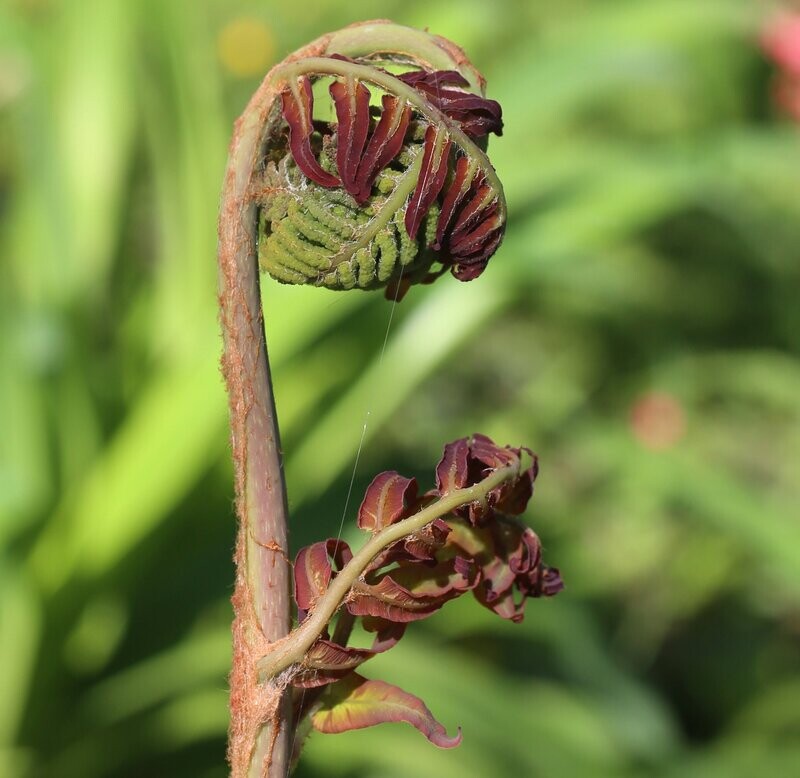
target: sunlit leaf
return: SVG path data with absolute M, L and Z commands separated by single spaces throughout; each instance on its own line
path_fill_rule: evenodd
M 442 748 L 453 748 L 461 742 L 461 730 L 453 737 L 448 737 L 445 729 L 434 717 L 421 700 L 385 682 L 366 679 L 354 673 L 332 686 L 323 699 L 322 706 L 312 717 L 313 726 L 319 731 L 332 734 L 363 728 L 386 722 L 407 722 L 419 730 L 430 742 Z
M 361 529 L 373 532 L 378 531 L 392 524 L 408 514 L 416 497 L 417 489 L 416 479 L 408 479 L 393 471 L 378 474 L 373 480 L 367 490 L 358 512 L 358 525 Z

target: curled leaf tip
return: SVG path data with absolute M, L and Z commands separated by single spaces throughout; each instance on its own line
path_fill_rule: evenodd
M 433 43 L 452 61 L 452 67 L 436 70 L 405 45 L 381 50 L 378 60 L 368 53 L 329 50 L 321 57 L 294 60 L 277 68 L 286 77 L 280 90 L 280 112 L 271 111 L 260 199 L 259 263 L 275 278 L 285 283 L 308 283 L 335 289 L 386 289 L 388 298 L 399 300 L 413 283 L 430 283 L 447 271 L 462 282 L 479 277 L 502 240 L 507 213 L 502 186 L 485 152 L 487 134 L 503 134 L 501 105 L 483 95 L 483 80 L 457 48 L 425 32 L 405 30 L 420 39 L 422 48 Z M 403 66 L 410 70 L 395 74 Z
M 281 93 L 283 114 L 288 126 L 289 144 L 293 157 L 303 172 L 312 180 L 325 187 L 336 187 L 341 183 L 337 177 L 325 171 L 318 162 L 311 145 L 313 126 L 312 114 L 313 100 L 311 82 L 308 77 L 302 77 L 288 89 Z
M 370 680 L 353 673 L 330 687 L 323 699 L 320 709 L 312 715 L 312 724 L 317 731 L 333 734 L 389 722 L 405 722 L 411 724 L 432 743 L 441 748 L 452 748 L 460 744 L 462 737 L 460 727 L 455 736 L 449 737 L 443 725 L 436 720 L 431 712 L 419 698 L 392 685 L 378 680 Z

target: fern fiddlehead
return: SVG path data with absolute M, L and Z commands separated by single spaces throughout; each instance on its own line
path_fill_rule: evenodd
M 459 48 L 443 38 L 383 21 L 356 25 L 322 37 L 287 58 L 269 72 L 235 126 L 223 188 L 219 225 L 219 296 L 224 345 L 222 367 L 228 389 L 239 526 L 237 535 L 229 755 L 233 777 L 286 776 L 289 761 L 291 718 L 288 695 L 279 679 L 259 677 L 258 664 L 289 632 L 291 620 L 285 485 L 261 308 L 259 268 L 283 283 L 305 283 L 339 290 L 384 288 L 388 297 L 398 299 L 413 283 L 428 283 L 447 271 L 464 282 L 479 276 L 502 239 L 507 214 L 502 187 L 486 154 L 487 134 L 502 131 L 500 106 L 484 97 L 484 80 Z
M 486 134 L 503 130 L 499 104 L 471 91 L 469 80 L 456 69 L 430 70 L 425 62 L 402 52 L 384 52 L 353 59 L 337 53 L 278 66 L 274 74 L 282 85 L 280 111 L 273 111 L 269 148 L 262 175 L 259 261 L 263 270 L 285 283 L 309 283 L 334 289 L 369 289 L 431 281 L 447 269 L 461 281 L 478 277 L 502 239 L 505 222 L 505 203 L 502 188 L 484 150 Z M 328 92 L 328 105 L 320 105 Z

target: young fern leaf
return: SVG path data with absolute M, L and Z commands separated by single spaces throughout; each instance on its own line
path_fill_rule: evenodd
M 375 555 L 352 554 L 348 545 L 332 539 L 301 549 L 295 562 L 296 598 L 302 632 L 342 580 L 348 582 L 339 619 L 350 625 L 359 618 L 364 629 L 377 634 L 370 648 L 349 647 L 338 626 L 332 641 L 325 631 L 310 643 L 291 683 L 303 691 L 297 695 L 297 719 L 311 713 L 312 727 L 330 734 L 390 721 L 407 721 L 442 748 L 457 745 L 461 737 L 449 738 L 419 698 L 381 681 L 368 681 L 355 672 L 360 665 L 401 640 L 407 624 L 428 618 L 449 602 L 471 592 L 480 604 L 513 623 L 523 620 L 526 599 L 554 596 L 563 586 L 559 571 L 544 564 L 539 537 L 515 517 L 526 509 L 537 473 L 537 459 L 528 449 L 500 446 L 481 434 L 449 443 L 436 470 L 436 488 L 417 496 L 417 482 L 390 470 L 375 477 L 366 492 L 358 513 L 358 527 L 372 536 L 367 545 L 378 543 L 382 535 L 412 521 L 414 529 L 400 535 Z M 418 518 L 454 495 L 481 486 L 477 499 L 465 500 L 424 522 Z M 505 471 L 506 475 L 495 484 L 486 488 L 486 478 Z M 321 694 L 316 708 L 316 695 L 308 696 L 309 687 Z
M 395 76 L 369 59 L 352 59 L 336 54 L 282 67 L 281 112 L 273 124 L 258 202 L 261 208 L 259 256 L 261 268 L 285 283 L 309 283 L 335 289 L 395 287 L 402 278 L 404 287 L 416 282 L 430 282 L 448 269 L 460 280 L 470 280 L 480 275 L 502 239 L 505 223 L 505 203 L 501 185 L 483 149 L 487 133 L 503 131 L 500 104 L 471 91 L 469 81 L 455 70 L 431 71 L 418 62 L 414 70 Z M 327 82 L 336 122 L 315 117 L 314 84 Z M 319 114 L 331 116 L 331 105 Z
M 318 38 L 269 71 L 234 127 L 222 193 L 218 245 L 220 318 L 224 341 L 222 367 L 228 391 L 238 519 L 228 759 L 232 778 L 286 778 L 298 724 L 311 710 L 292 703 L 291 687 L 305 689 L 304 703 L 321 702 L 315 724 L 325 731 L 342 731 L 342 721 L 359 721 L 358 727 L 387 720 L 407 720 L 440 745 L 454 744 L 419 700 L 387 684 L 359 679 L 353 669 L 401 639 L 408 622 L 431 614 L 446 601 L 468 591 L 503 617 L 521 617 L 521 598 L 555 593 L 560 585 L 558 574 L 532 561 L 538 545 L 517 525 L 487 536 L 479 520 L 484 506 L 504 503 L 506 514 L 526 499 L 517 461 L 503 466 L 479 457 L 480 440 L 468 443 L 468 474 L 455 467 L 439 488 L 439 498 L 416 494 L 416 483 L 391 472 L 370 492 L 358 520 L 371 537 L 357 554 L 339 540 L 317 543 L 300 553 L 294 568 L 298 625 L 292 630 L 286 491 L 261 306 L 258 266 L 280 281 L 346 289 L 384 289 L 395 298 L 414 282 L 429 282 L 448 270 L 461 281 L 479 276 L 502 239 L 507 215 L 502 187 L 486 153 L 488 132 L 502 132 L 500 105 L 484 97 L 484 80 L 459 47 L 441 37 L 382 21 L 361 23 Z M 354 619 L 375 638 L 369 649 L 346 646 Z M 482 462 L 488 475 L 474 483 L 476 461 Z M 327 629 L 337 610 L 341 610 L 332 636 Z M 509 559 L 508 565 L 493 563 L 498 554 Z

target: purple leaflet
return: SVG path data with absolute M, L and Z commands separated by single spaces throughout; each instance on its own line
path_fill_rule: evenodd
M 344 647 L 329 640 L 320 638 L 316 641 L 307 652 L 301 670 L 292 680 L 293 686 L 309 688 L 326 685 L 336 681 L 348 674 L 377 653 L 373 650 Z
M 527 593 L 530 596 L 540 596 L 549 597 L 554 596 L 564 589 L 564 584 L 558 568 L 542 565 L 534 591 Z
M 469 451 L 468 438 L 461 438 L 445 446 L 442 458 L 436 468 L 436 482 L 439 493 L 443 496 L 454 490 L 461 489 L 467 482 L 469 471 L 469 465 L 468 461 Z
M 445 129 L 430 125 L 427 129 L 425 134 L 422 166 L 417 184 L 413 192 L 405 214 L 405 227 L 410 238 L 415 239 L 420 225 L 424 217 L 443 188 L 448 170 L 449 152 L 452 143 Z
M 342 184 L 348 193 L 355 197 L 360 191 L 357 182 L 358 169 L 363 155 L 370 123 L 369 105 L 370 92 L 364 85 L 351 77 L 347 77 L 345 81 L 334 81 L 329 88 L 334 102 L 338 122 L 337 165 Z
M 409 515 L 414 506 L 417 493 L 417 483 L 415 479 L 408 479 L 393 471 L 387 471 L 376 476 L 368 487 L 358 513 L 358 527 L 368 531 L 376 532 L 393 523 Z
M 405 539 L 403 546 L 405 552 L 418 560 L 433 562 L 436 558 L 436 552 L 444 546 L 450 529 L 446 522 L 440 518 Z
M 294 594 L 301 620 L 327 588 L 333 575 L 331 559 L 339 570 L 352 559 L 352 554 L 347 542 L 328 539 L 303 548 L 298 552 L 294 565 Z
M 420 620 L 426 618 L 439 609 L 450 597 L 435 597 L 417 596 L 406 588 L 396 583 L 387 573 L 377 584 L 356 583 L 351 590 L 351 594 L 346 607 L 353 616 L 371 616 L 395 622 L 403 623 Z
M 402 147 L 411 116 L 411 109 L 395 96 L 384 95 L 382 99 L 383 109 L 378 123 L 371 137 L 358 171 L 357 190 L 353 197 L 362 205 L 368 198 L 376 177 L 397 155 Z
M 394 563 L 407 561 L 411 559 L 427 562 L 435 563 L 438 551 L 444 546 L 450 529 L 446 522 L 442 519 L 436 519 L 430 524 L 408 536 L 393 543 L 376 556 L 368 568 L 369 572 L 376 572 Z M 415 510 L 421 509 L 426 501 L 436 495 L 428 493 L 415 502 Z
M 312 151 L 310 141 L 313 130 L 312 118 L 313 98 L 310 79 L 304 77 L 298 80 L 298 88 L 282 92 L 283 114 L 290 129 L 290 150 L 298 166 L 307 177 L 324 186 L 333 187 L 341 185 L 361 205 L 368 199 L 376 177 L 397 155 L 402 147 L 411 116 L 411 109 L 400 98 L 387 94 L 382 97 L 382 113 L 367 144 L 371 121 L 369 104 L 370 92 L 362 83 L 351 77 L 334 81 L 330 87 L 338 122 L 337 145 L 337 167 L 341 180 L 323 170 Z
M 376 617 L 366 616 L 362 618 L 362 625 L 366 632 L 375 632 L 375 637 L 371 649 L 375 653 L 380 653 L 387 650 L 397 644 L 404 634 L 406 627 L 406 623 L 399 623 Z
M 434 566 L 415 564 L 400 565 L 391 574 L 393 582 L 412 593 L 416 598 L 446 602 L 473 588 L 478 583 L 478 568 L 471 560 L 458 556 L 448 556 Z
M 281 94 L 283 115 L 289 127 L 289 144 L 292 155 L 301 171 L 310 179 L 326 187 L 337 187 L 341 185 L 339 179 L 324 170 L 317 160 L 311 147 L 311 138 L 313 131 L 313 96 L 310 78 L 303 76 Z
M 533 494 L 534 482 L 538 474 L 538 458 L 530 449 L 523 447 L 520 451 L 525 451 L 532 459 L 531 465 L 513 482 L 500 490 L 497 496 L 496 509 L 506 514 L 518 515 L 524 512 Z
M 482 463 L 492 470 L 512 464 L 519 460 L 521 449 L 507 446 L 502 447 L 497 445 L 487 436 L 477 433 L 472 436 L 470 443 L 470 455 L 473 459 Z
M 411 108 L 397 97 L 387 94 L 382 97 L 382 112 L 367 145 L 370 123 L 369 101 L 371 92 L 361 83 L 348 76 L 344 81 L 335 81 L 330 88 L 338 120 L 337 147 L 337 166 L 344 188 L 361 206 L 369 197 L 376 177 L 398 154 L 402 146 L 411 116 Z
M 460 280 L 470 280 L 480 275 L 502 239 L 505 221 L 499 211 L 497 194 L 493 188 L 487 184 L 483 173 L 477 174 L 477 165 L 460 155 L 455 164 L 452 180 L 445 195 L 437 227 L 436 237 L 433 248 L 444 249 L 453 265 L 452 274 Z
M 458 155 L 454 168 L 452 180 L 446 192 L 437 224 L 436 236 L 433 248 L 438 251 L 443 247 L 445 240 L 445 232 L 459 207 L 469 191 L 477 168 L 477 162 L 463 155 Z
M 472 138 L 480 138 L 491 132 L 502 135 L 502 111 L 498 102 L 457 88 L 448 88 L 445 84 L 463 88 L 468 85 L 467 80 L 456 71 L 437 71 L 431 72 L 420 70 L 402 74 L 396 77 L 423 94 L 427 100 L 447 116 L 458 122 L 464 132 Z

